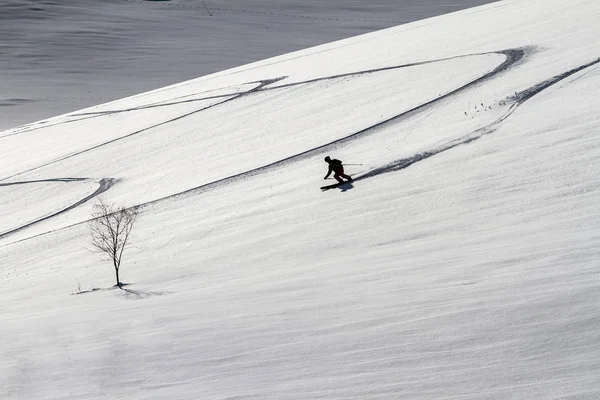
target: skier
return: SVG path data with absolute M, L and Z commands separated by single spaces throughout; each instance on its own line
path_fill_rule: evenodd
M 324 159 L 329 165 L 328 172 L 324 179 L 328 178 L 333 171 L 334 173 L 334 178 L 341 184 L 345 182 L 342 177 L 348 180 L 346 182 L 352 182 L 352 178 L 348 175 L 344 174 L 344 170 L 343 166 L 342 161 L 336 159 L 332 159 L 328 156 Z

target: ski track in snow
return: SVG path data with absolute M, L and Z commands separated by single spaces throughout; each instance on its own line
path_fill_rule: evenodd
M 4 232 L 0 232 L 0 239 L 1 239 L 15 233 L 41 222 L 57 216 L 77 207 L 105 192 L 113 186 L 118 180 L 111 178 L 104 178 L 100 180 L 98 189 L 92 193 L 80 200 L 56 212 L 51 213 L 35 220 L 14 228 L 12 228 Z M 89 180 L 86 178 L 57 178 L 55 179 L 49 179 L 34 181 L 13 182 L 9 183 L 0 184 L 0 187 L 6 186 L 37 183 L 44 182 L 68 182 Z
M 535 49 L 531 47 L 465 55 L 334 75 L 276 86 L 271 86 L 286 79 L 287 76 L 244 83 L 239 86 L 255 85 L 249 90 L 191 99 L 185 99 L 154 103 L 131 108 L 95 112 L 75 113 L 68 115 L 75 118 L 51 124 L 30 124 L 0 137 L 0 139 L 58 125 L 67 124 L 85 119 L 98 118 L 117 113 L 133 112 L 144 109 L 176 106 L 181 104 L 218 99 L 223 100 L 145 128 L 40 165 L 18 173 L 0 180 L 2 182 L 49 165 L 86 153 L 198 113 L 260 92 L 271 91 L 336 79 L 358 77 L 363 75 L 441 62 L 460 58 L 498 54 L 506 56 L 506 60 L 490 72 L 440 96 L 347 136 L 296 154 L 269 164 L 246 171 L 135 206 L 142 207 L 184 195 L 198 194 L 238 180 L 264 173 L 311 156 L 330 151 L 375 132 L 379 128 L 398 122 L 402 119 L 424 111 L 440 102 L 466 90 L 498 76 L 524 60 L 525 55 Z M 462 145 L 468 144 L 482 137 L 495 132 L 498 125 L 512 115 L 518 107 L 536 95 L 570 76 L 600 63 L 600 58 L 543 81 L 504 100 L 507 103 L 512 103 L 502 116 L 490 124 L 432 149 L 387 164 L 370 170 L 354 177 L 355 182 L 375 177 L 382 174 L 399 171 L 419 162 Z M 104 178 L 99 181 L 99 186 L 96 191 L 71 205 L 25 224 L 0 233 L 0 239 L 71 210 L 109 190 L 119 180 L 112 178 Z M 49 179 L 0 183 L 0 187 L 47 182 L 69 182 L 87 180 L 89 178 L 55 178 Z M 27 240 L 56 230 L 51 230 L 22 240 Z M 183 96 L 189 97 L 203 94 L 207 91 Z M 77 223 L 57 229 L 63 229 L 79 224 Z

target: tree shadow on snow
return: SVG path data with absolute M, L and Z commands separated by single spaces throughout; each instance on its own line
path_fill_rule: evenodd
M 118 292 L 118 296 L 123 297 L 129 299 L 140 299 L 153 296 L 159 296 L 167 293 L 168 292 L 151 291 L 147 291 L 137 290 L 125 288 L 125 286 L 130 286 L 130 283 L 121 283 L 121 285 L 113 285 L 112 287 L 104 288 L 96 288 L 92 287 L 89 289 L 83 291 L 80 287 L 76 292 L 70 293 L 73 295 L 78 295 L 90 293 L 100 291 L 104 291 L 121 290 Z
M 145 291 L 122 288 L 120 289 L 123 291 L 119 293 L 119 296 L 128 299 L 141 299 L 153 296 L 159 296 L 164 294 L 167 292 L 149 291 Z

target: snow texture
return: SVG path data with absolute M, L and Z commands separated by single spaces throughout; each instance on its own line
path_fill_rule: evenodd
M 600 282 L 599 278 L 600 240 L 600 99 L 600 3 L 594 0 L 504 1 L 395 27 L 249 64 L 157 90 L 0 132 L 0 205 L 0 271 L 1 297 L 0 398 L 15 399 L 452 399 L 600 399 Z M 87 220 L 96 195 L 112 202 L 140 208 L 141 214 L 120 271 L 126 290 L 115 289 L 111 264 L 90 253 Z M 344 161 L 355 182 L 322 193 L 326 154 Z
M 370 0 L 366 3 L 362 0 L 181 0 L 159 1 L 137 0 L 42 0 L 33 2 L 28 0 L 3 0 L 0 4 L 0 51 L 2 63 L 0 70 L 0 130 L 5 129 L 164 86 L 293 51 L 425 18 L 491 2 L 487 0 Z

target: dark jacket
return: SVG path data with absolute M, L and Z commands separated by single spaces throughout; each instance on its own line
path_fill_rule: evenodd
M 342 161 L 335 159 L 330 159 L 332 160 L 328 161 L 329 167 L 328 172 L 325 178 L 328 178 L 332 172 L 335 172 L 336 174 L 341 173 L 343 174 L 343 165 Z

